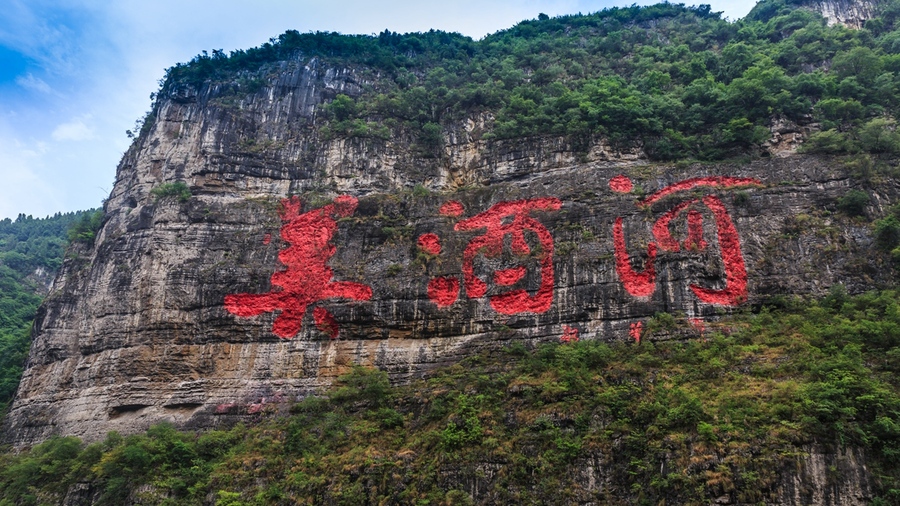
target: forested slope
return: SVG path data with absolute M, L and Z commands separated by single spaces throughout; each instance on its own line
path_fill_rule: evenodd
M 255 49 L 201 54 L 190 62 L 170 68 L 163 86 L 164 93 L 183 83 L 218 82 L 234 100 L 264 84 L 241 74 L 299 54 L 368 67 L 379 76 L 358 98 L 339 97 L 327 108 L 331 121 L 324 128 L 328 135 L 387 138 L 400 132 L 415 136 L 424 150 L 434 150 L 441 142 L 442 127 L 485 113 L 488 119 L 482 137 L 502 139 L 538 135 L 562 135 L 586 146 L 591 137 L 604 137 L 616 147 L 639 146 L 654 160 L 719 159 L 740 154 L 759 154 L 762 143 L 770 138 L 773 121 L 780 120 L 817 130 L 806 149 L 834 153 L 900 151 L 900 136 L 894 130 L 900 92 L 900 2 L 885 2 L 880 15 L 859 30 L 827 25 L 822 15 L 779 1 L 762 2 L 747 18 L 729 23 L 707 6 L 693 7 L 672 4 L 609 9 L 590 15 L 573 15 L 527 21 L 478 41 L 457 34 L 441 32 L 399 34 L 386 31 L 377 36 L 350 36 L 333 33 L 301 33 L 290 31 Z
M 29 346 L 31 324 L 40 303 L 62 262 L 65 250 L 70 241 L 93 242 L 93 231 L 98 228 L 102 213 L 95 211 L 61 213 L 42 219 L 20 214 L 16 220 L 6 219 L 0 221 L 0 412 L 5 412 L 7 405 L 15 393 Z

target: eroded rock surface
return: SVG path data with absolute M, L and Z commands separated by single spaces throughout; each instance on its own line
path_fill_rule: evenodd
M 819 13 L 826 18 L 829 26 L 838 24 L 852 28 L 858 29 L 863 27 L 866 21 L 875 17 L 882 2 L 875 0 L 808 0 L 802 4 L 804 7 Z
M 255 415 L 264 406 L 301 398 L 323 387 L 353 364 L 376 365 L 400 382 L 477 349 L 521 341 L 552 341 L 576 330 L 581 339 L 629 340 L 648 318 L 661 311 L 712 320 L 737 307 L 758 304 L 774 294 L 821 294 L 839 282 L 855 293 L 888 283 L 892 273 L 886 258 L 875 251 L 868 219 L 836 213 L 836 201 L 853 188 L 870 194 L 867 218 L 879 217 L 898 192 L 895 184 L 872 173 L 861 179 L 831 159 L 794 155 L 739 163 L 666 165 L 648 163 L 639 150 L 620 152 L 598 140 L 585 152 L 553 137 L 487 142 L 478 134 L 489 117 L 472 118 L 445 131 L 442 151 L 431 154 L 400 134 L 389 140 L 324 138 L 318 127 L 319 106 L 339 93 L 354 95 L 378 78 L 360 69 L 330 67 L 301 56 L 259 74 L 267 85 L 249 94 L 237 83 L 175 88 L 160 98 L 153 121 L 124 156 L 106 210 L 106 219 L 93 248 L 71 252 L 35 322 L 35 339 L 15 404 L 6 420 L 5 440 L 22 447 L 58 433 L 96 440 L 113 429 L 128 434 L 165 420 L 186 428 L 213 427 Z M 279 333 L 276 321 L 291 303 L 281 294 L 254 308 L 228 308 L 229 295 L 282 293 L 312 293 L 305 309 Z M 184 181 L 193 195 L 187 200 L 152 195 L 154 187 Z M 295 238 L 288 225 L 301 214 L 313 223 Z M 313 248 L 292 262 L 282 255 L 291 248 Z M 350 296 L 343 290 L 352 284 L 369 288 Z M 303 287 L 313 282 L 332 284 L 310 291 Z M 673 195 L 653 195 L 665 188 L 681 189 Z M 299 205 L 289 217 L 285 205 Z

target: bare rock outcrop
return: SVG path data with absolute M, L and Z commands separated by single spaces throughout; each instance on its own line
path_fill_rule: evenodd
M 802 3 L 803 7 L 819 13 L 827 20 L 829 27 L 838 24 L 851 28 L 859 29 L 862 28 L 866 21 L 876 16 L 878 12 L 880 2 L 876 0 L 809 0 Z

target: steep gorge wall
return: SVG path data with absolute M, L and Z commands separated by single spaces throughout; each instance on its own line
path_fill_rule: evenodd
M 376 74 L 298 57 L 259 74 L 266 84 L 254 93 L 241 91 L 239 82 L 172 89 L 160 97 L 153 121 L 123 158 L 95 245 L 68 258 L 36 320 L 34 343 L 14 406 L 6 419 L 5 440 L 22 447 L 58 433 L 96 440 L 112 430 L 130 433 L 164 420 L 186 428 L 211 427 L 252 416 L 263 406 L 308 396 L 356 363 L 378 366 L 400 381 L 477 349 L 521 341 L 553 341 L 565 336 L 605 340 L 660 339 L 678 336 L 643 335 L 642 324 L 661 310 L 700 321 L 783 294 L 821 294 L 838 282 L 854 293 L 889 283 L 893 269 L 874 249 L 869 223 L 834 212 L 836 200 L 853 187 L 870 193 L 869 217 L 881 215 L 899 192 L 895 182 L 870 174 L 865 182 L 831 159 L 797 155 L 742 163 L 671 165 L 649 163 L 638 151 L 620 153 L 598 141 L 586 154 L 553 137 L 488 142 L 478 137 L 489 117 L 474 118 L 445 130 L 442 151 L 435 156 L 403 134 L 389 140 L 324 138 L 318 128 L 319 106 L 339 93 L 355 95 L 378 80 Z M 193 195 L 187 200 L 154 197 L 150 190 L 175 181 L 185 181 Z

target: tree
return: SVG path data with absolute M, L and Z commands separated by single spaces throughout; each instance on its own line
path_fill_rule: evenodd
M 332 102 L 326 106 L 326 110 L 332 117 L 338 121 L 343 121 L 355 117 L 357 112 L 357 107 L 355 102 L 349 97 L 343 94 L 338 94 Z
M 832 61 L 832 69 L 842 80 L 852 76 L 856 77 L 859 81 L 865 85 L 871 85 L 880 73 L 882 65 L 881 59 L 876 55 L 872 49 L 862 46 L 858 46 L 848 51 L 844 51 L 836 54 Z
M 882 117 L 871 120 L 859 128 L 857 134 L 861 146 L 863 150 L 871 152 L 893 153 L 900 151 L 900 135 L 895 131 L 896 122 L 887 118 Z

